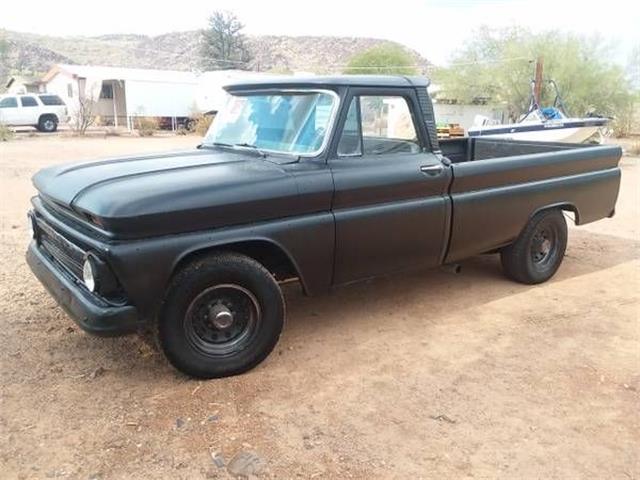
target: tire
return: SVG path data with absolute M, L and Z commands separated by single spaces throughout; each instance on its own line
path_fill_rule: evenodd
M 206 379 L 224 377 L 239 374 L 249 370 L 264 360 L 276 345 L 283 328 L 285 315 L 285 306 L 282 293 L 275 279 L 261 264 L 246 256 L 230 253 L 220 253 L 198 260 L 181 270 L 172 280 L 159 318 L 157 332 L 159 343 L 168 360 L 176 369 L 190 376 Z
M 563 261 L 567 243 L 567 225 L 562 211 L 554 209 L 540 212 L 531 219 L 514 243 L 505 248 L 501 252 L 501 261 L 504 272 L 511 279 L 524 284 L 538 284 L 546 281 L 554 275 Z
M 58 122 L 56 117 L 52 115 L 44 115 L 40 117 L 37 128 L 39 131 L 47 133 L 52 133 L 57 130 Z

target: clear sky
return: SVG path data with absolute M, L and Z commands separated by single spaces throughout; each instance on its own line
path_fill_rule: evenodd
M 217 9 L 233 10 L 246 25 L 246 34 L 365 36 L 395 40 L 414 48 L 434 63 L 445 64 L 452 51 L 463 43 L 474 27 L 484 24 L 492 26 L 521 25 L 535 30 L 560 29 L 585 34 L 597 33 L 614 47 L 614 60 L 624 64 L 633 45 L 640 45 L 640 2 L 619 0 L 410 0 L 365 1 L 327 0 L 310 2 L 302 0 L 207 0 L 161 1 L 111 0 L 100 2 L 89 0 L 32 0 L 28 2 L 5 0 L 0 8 L 0 28 L 28 32 L 61 35 L 95 35 L 113 33 L 159 34 L 174 31 L 203 28 L 211 11 Z

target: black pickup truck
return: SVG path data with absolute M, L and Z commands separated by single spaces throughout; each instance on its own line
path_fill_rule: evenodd
M 506 276 L 529 285 L 549 280 L 561 264 L 568 239 L 564 211 L 572 212 L 578 225 L 613 216 L 620 182 L 620 147 L 575 145 L 472 138 L 438 141 L 426 79 L 388 76 L 341 76 L 337 77 L 277 78 L 228 86 L 229 102 L 216 118 L 203 143 L 194 150 L 57 166 L 42 170 L 32 179 L 37 190 L 29 216 L 34 233 L 26 257 L 34 273 L 81 328 L 98 335 L 119 335 L 152 326 L 169 361 L 180 370 L 195 377 L 210 378 L 242 373 L 261 362 L 273 349 L 283 328 L 285 305 L 279 283 L 297 278 L 306 294 L 321 294 L 336 286 L 411 268 L 440 266 L 482 253 L 499 253 Z

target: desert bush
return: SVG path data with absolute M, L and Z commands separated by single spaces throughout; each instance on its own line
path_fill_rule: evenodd
M 12 130 L 7 126 L 1 123 L 0 124 L 0 142 L 3 142 L 11 140 L 13 138 L 14 134 L 13 130 Z
M 114 127 L 106 127 L 104 133 L 105 137 L 117 137 L 121 136 L 121 131 Z
M 635 156 L 640 156 L 640 140 L 636 140 L 630 147 L 629 146 L 628 153 Z
M 159 128 L 159 122 L 157 118 L 153 117 L 138 117 L 135 121 L 135 127 L 138 132 L 139 136 L 144 137 L 148 137 L 152 136 L 156 133 Z
M 215 116 L 216 115 L 205 115 L 200 113 L 193 116 L 193 132 L 200 136 L 204 136 L 208 130 Z
M 629 102 L 618 109 L 612 122 L 611 123 L 611 127 L 614 137 L 619 138 L 627 138 L 633 131 L 637 129 L 637 111 L 639 107 L 635 102 Z
M 78 135 L 84 135 L 87 129 L 95 123 L 97 117 L 93 114 L 96 103 L 91 97 L 81 97 L 78 102 L 78 105 L 71 110 L 70 126 L 74 133 Z

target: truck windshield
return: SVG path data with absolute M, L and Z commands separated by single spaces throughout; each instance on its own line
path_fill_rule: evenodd
M 330 93 L 310 91 L 308 92 L 292 92 L 264 93 L 241 95 L 231 95 L 225 107 L 218 113 L 205 138 L 204 144 L 257 148 L 261 150 L 298 154 L 317 154 L 322 148 L 336 104 L 336 96 Z

